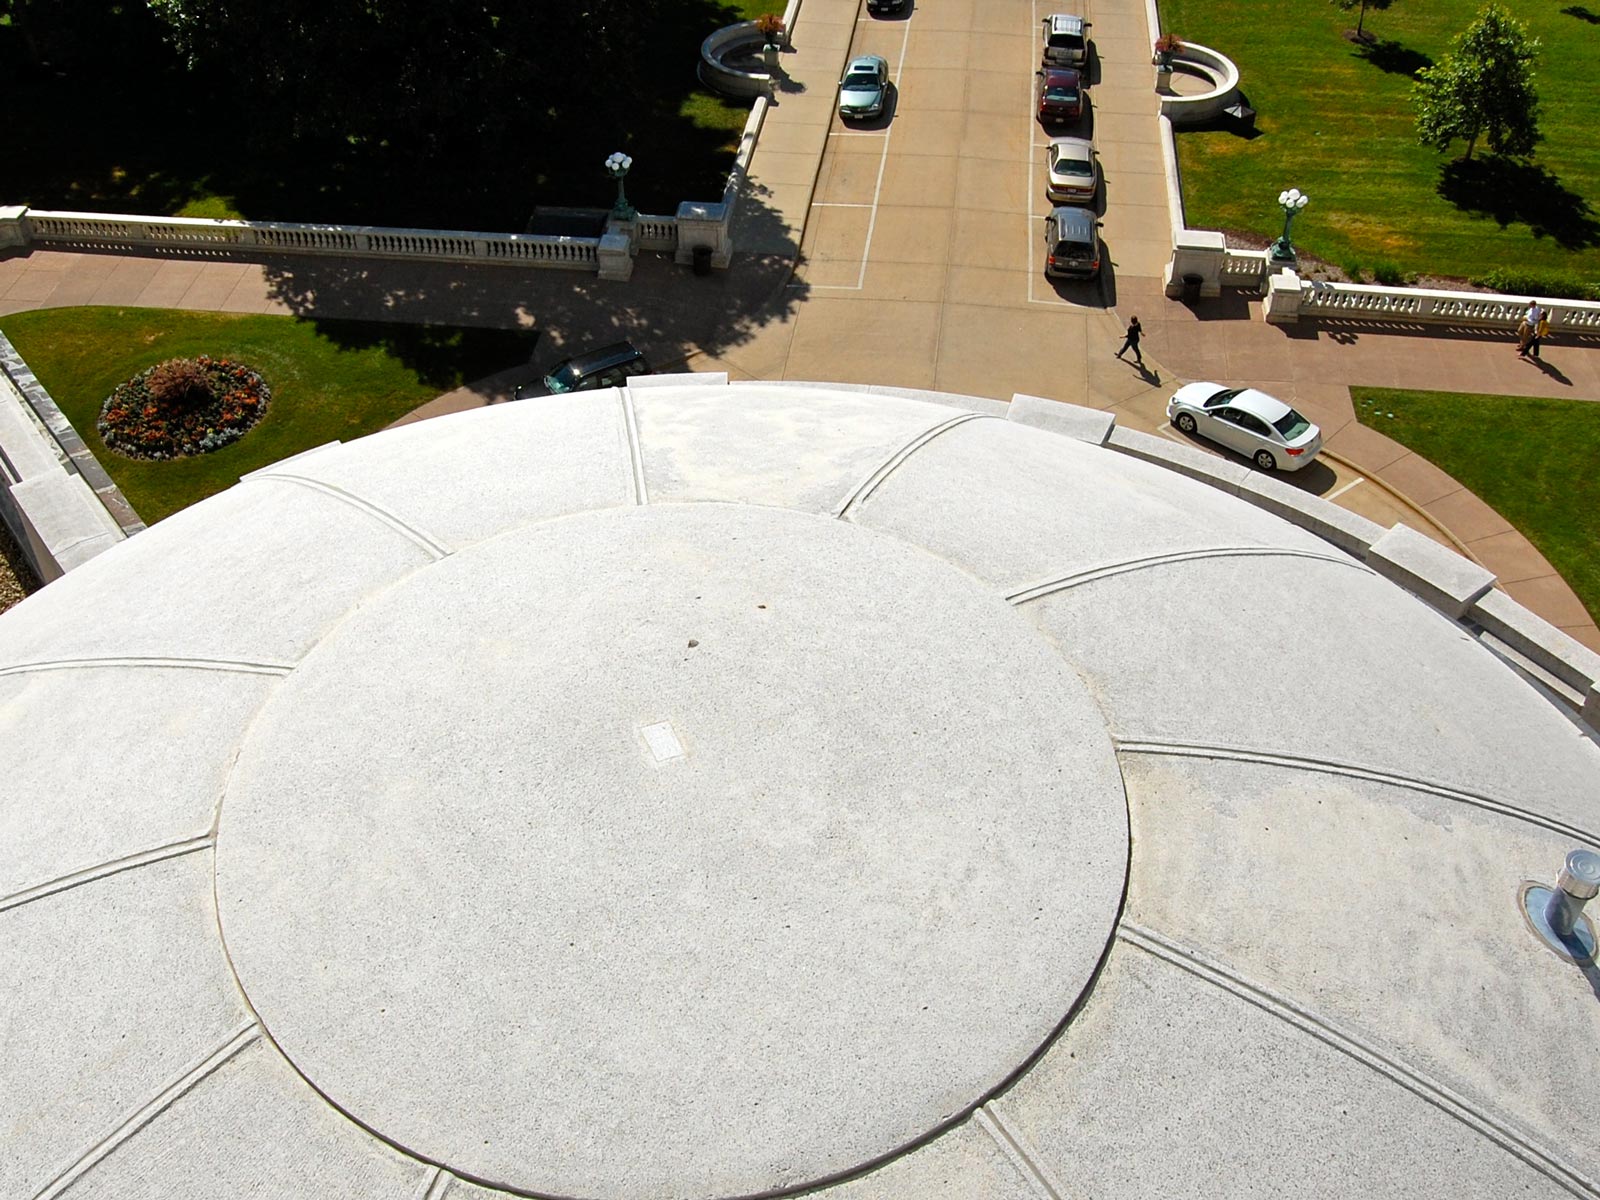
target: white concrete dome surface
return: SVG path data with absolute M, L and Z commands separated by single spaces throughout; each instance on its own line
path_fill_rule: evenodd
M 1164 468 L 1013 420 L 990 400 L 822 385 L 718 384 L 679 375 L 607 392 L 495 406 L 316 450 L 263 471 L 76 569 L 0 619 L 0 1197 L 721 1197 L 816 1191 L 835 1200 L 875 1197 L 1600 1196 L 1600 1140 L 1582 1084 L 1600 1053 L 1600 972 L 1559 959 L 1526 929 L 1516 896 L 1600 830 L 1600 752 L 1581 727 L 1463 627 L 1305 530 Z

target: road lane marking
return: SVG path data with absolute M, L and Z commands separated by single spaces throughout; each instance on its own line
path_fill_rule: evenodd
M 1364 477 L 1358 477 L 1349 483 L 1339 488 L 1324 498 L 1330 502 L 1336 499 L 1364 481 Z

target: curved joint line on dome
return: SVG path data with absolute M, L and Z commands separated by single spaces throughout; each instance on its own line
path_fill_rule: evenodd
M 302 486 L 329 496 L 372 517 L 413 543 L 434 559 L 441 559 L 450 555 L 452 549 L 385 509 L 336 485 L 308 477 L 289 473 L 266 472 L 252 475 L 241 483 L 271 480 Z
M 1308 558 L 1351 567 L 1368 574 L 1375 574 L 1371 569 L 1345 555 L 1297 548 L 1253 545 L 1238 545 L 1176 551 L 1092 567 L 1030 585 L 1006 596 L 1007 603 L 1019 605 L 1083 584 L 1125 573 L 1171 564 L 1214 558 L 1255 556 Z
M 152 656 L 106 656 L 36 661 L 0 667 L 0 676 L 60 670 L 110 668 L 144 668 L 216 671 L 286 677 L 293 669 L 292 665 L 244 661 Z
M 252 1021 L 237 1029 L 218 1047 L 191 1065 L 155 1097 L 137 1110 L 36 1193 L 32 1200 L 56 1200 L 101 1161 L 184 1095 L 258 1038 L 261 1033 L 260 1025 Z
M 5 896 L 0 896 L 0 912 L 129 870 L 209 848 L 214 842 L 212 834 L 141 851 L 76 871 Z
M 1398 1084 L 1499 1146 L 1576 1196 L 1600 1199 L 1599 1184 L 1499 1116 L 1486 1111 L 1441 1082 L 1340 1025 L 1247 978 L 1198 950 L 1131 922 L 1124 922 L 1117 931 L 1118 939 L 1191 974 L 1280 1019 Z
M 917 451 L 942 434 L 964 423 L 975 420 L 1004 420 L 999 415 L 980 413 L 964 412 L 937 424 L 919 434 L 887 458 L 847 495 L 833 510 L 834 517 L 842 519 L 851 508 L 865 501 L 888 476 Z
M 619 400 L 621 405 L 628 451 L 634 500 L 636 506 L 649 505 L 649 500 L 642 448 L 631 391 L 625 387 L 619 390 Z
M 1600 844 L 1600 834 L 1546 816 L 1512 802 L 1468 791 L 1440 782 L 1404 775 L 1377 767 L 1328 759 L 1307 757 L 1226 745 L 1152 739 L 1113 738 L 1118 753 L 1144 754 L 1247 762 L 1361 779 L 1428 794 L 1522 821 L 1586 844 Z

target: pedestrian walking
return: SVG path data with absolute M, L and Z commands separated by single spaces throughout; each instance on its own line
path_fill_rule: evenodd
M 1125 352 L 1131 349 L 1135 355 L 1137 365 L 1142 366 L 1142 354 L 1140 348 L 1140 339 L 1142 335 L 1142 327 L 1137 316 L 1133 314 L 1127 327 L 1124 342 L 1115 356 L 1120 360 Z
M 1529 359 L 1529 348 L 1532 342 L 1534 328 L 1525 317 L 1519 324 L 1516 331 L 1517 350 L 1518 356 L 1524 359 Z
M 1531 328 L 1536 328 L 1540 319 L 1545 314 L 1539 305 L 1536 300 L 1530 300 L 1528 308 L 1525 315 L 1525 319 Z
M 1542 312 L 1534 327 L 1533 333 L 1530 343 L 1530 353 L 1532 358 L 1536 360 L 1540 359 L 1540 348 L 1543 341 L 1549 334 L 1549 325 L 1548 314 Z

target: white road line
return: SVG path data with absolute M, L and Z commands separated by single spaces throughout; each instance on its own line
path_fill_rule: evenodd
M 1365 481 L 1364 477 L 1358 477 L 1323 498 L 1331 502 L 1360 484 Z
M 1036 152 L 1042 147 L 1035 140 L 1039 133 L 1034 106 L 1030 104 L 1025 106 L 1029 114 L 1029 149 L 1025 180 L 1025 192 L 1027 196 L 1028 288 L 1027 301 L 1031 304 L 1069 308 L 1078 307 L 1058 298 L 1041 299 L 1036 297 L 1036 284 L 1035 253 L 1038 229 L 1037 221 L 1047 214 L 1035 213 L 1037 196 L 1034 185 L 1037 164 Z M 1038 9 L 1038 0 L 1031 0 L 1032 27 L 1037 30 L 1041 24 Z M 1029 53 L 1029 74 L 1038 69 L 1038 64 L 1033 61 L 1037 47 L 1032 47 Z
M 833 137 L 883 138 L 887 131 L 861 131 L 843 130 L 841 131 L 830 131 L 827 136 Z
M 851 205 L 847 207 L 870 207 L 871 211 L 862 253 L 857 283 L 853 285 L 810 285 L 812 290 L 838 290 L 859 291 L 864 289 L 865 274 L 875 227 L 893 124 L 892 119 L 889 126 L 882 134 L 882 146 L 873 199 L 870 205 Z M 898 82 L 902 77 L 912 23 L 907 19 L 902 39 L 902 44 L 893 75 L 896 90 L 895 103 L 898 109 Z M 834 206 L 842 207 L 846 205 L 826 205 L 813 203 L 812 207 Z M 875 134 L 857 134 L 854 136 L 878 136 Z M 848 131 L 838 136 L 851 136 Z
M 1168 425 L 1164 425 L 1156 431 L 1162 436 L 1181 445 L 1189 445 L 1188 440 L 1175 432 Z
M 856 208 L 865 209 L 873 206 L 866 203 L 824 202 L 814 202 L 811 207 L 815 208 L 822 207 Z

